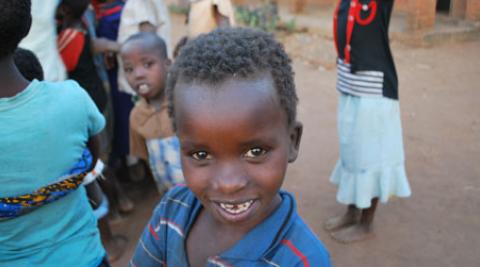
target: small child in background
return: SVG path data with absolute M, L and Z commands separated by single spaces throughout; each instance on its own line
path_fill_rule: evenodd
M 131 154 L 149 162 L 150 167 L 160 193 L 174 185 L 183 182 L 183 175 L 181 170 L 179 152 L 179 144 L 168 115 L 165 93 L 167 70 L 171 62 L 167 54 L 167 48 L 165 42 L 154 33 L 144 33 L 136 34 L 127 39 L 122 46 L 120 54 L 127 80 L 130 85 L 141 98 L 136 104 L 130 115 L 130 150 Z
M 21 48 L 17 48 L 13 56 L 15 64 L 17 68 L 25 79 L 29 81 L 36 79 L 42 81 L 44 78 L 43 70 L 40 62 L 33 52 L 29 50 Z
M 291 62 L 281 45 L 270 35 L 259 30 L 236 28 L 223 28 L 194 39 L 183 48 L 169 74 L 168 90 L 169 110 L 181 143 L 181 160 L 187 186 L 178 186 L 171 189 L 157 206 L 151 219 L 144 231 L 129 266 L 312 266 L 319 267 L 330 266 L 329 256 L 323 245 L 298 215 L 293 195 L 281 190 L 288 163 L 296 160 L 303 126 L 296 119 L 297 99 Z
M 163 39 L 166 45 L 168 58 L 170 59 L 173 51 L 171 45 L 171 23 L 168 8 L 164 0 L 128 0 L 125 4 L 121 17 L 117 42 L 124 43 L 131 35 L 141 32 L 150 32 L 155 33 Z M 118 86 L 120 91 L 134 95 L 135 91 L 130 87 L 123 71 L 123 62 L 119 60 Z
M 132 158 L 129 154 L 129 119 L 130 113 L 133 107 L 132 95 L 120 90 L 118 83 L 118 74 L 119 70 L 117 62 L 117 55 L 114 53 L 106 53 L 104 57 L 107 69 L 108 78 L 110 86 L 110 94 L 113 111 L 113 125 L 112 148 L 110 156 L 110 165 L 114 168 L 116 175 L 124 181 L 135 181 L 142 180 L 146 174 L 146 166 L 142 161 L 132 160 L 138 164 L 131 164 Z M 121 0 L 98 0 L 93 2 L 97 15 L 97 22 L 96 32 L 98 37 L 105 38 L 112 41 L 116 41 L 118 37 L 121 17 L 125 3 Z

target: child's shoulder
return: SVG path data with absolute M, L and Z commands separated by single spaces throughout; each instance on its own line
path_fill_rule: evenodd
M 303 262 L 308 261 L 310 266 L 330 266 L 330 259 L 329 254 L 324 244 L 318 238 L 312 230 L 308 227 L 300 216 L 296 216 L 293 227 L 288 239 L 282 240 L 282 244 L 297 255 L 303 255 L 301 258 Z
M 194 198 L 194 195 L 192 191 L 184 184 L 177 184 L 171 188 L 165 193 L 164 198 L 167 197 L 174 198 L 187 199 Z
M 55 94 L 56 96 L 60 96 L 64 95 L 73 97 L 77 97 L 80 95 L 88 95 L 84 89 L 74 80 L 57 81 L 54 82 L 33 80 L 29 86 L 35 86 L 37 90 L 41 90 L 45 94 Z
M 274 262 L 280 263 L 280 262 L 289 266 L 317 266 L 322 267 L 327 266 L 331 266 L 328 252 L 324 245 L 313 232 L 305 223 L 301 217 L 297 213 L 295 208 L 290 210 L 291 214 L 286 223 L 286 228 L 279 230 L 284 233 L 280 233 L 281 239 L 277 246 L 277 248 L 272 251 L 273 254 L 271 260 Z M 282 191 L 282 193 L 285 202 L 288 195 L 292 201 L 292 204 L 295 205 L 294 197 L 290 194 Z
M 193 206 L 196 201 L 196 199 L 193 193 L 187 186 L 183 185 L 177 185 L 168 190 L 157 205 L 154 211 L 154 216 L 171 217 L 182 217 L 186 216 L 193 210 Z
M 88 93 L 74 80 L 68 80 L 64 81 L 54 82 L 43 81 L 39 82 L 39 84 L 45 92 L 53 93 L 58 97 L 63 98 L 67 97 L 68 98 L 77 99 L 77 102 L 79 97 L 83 98 L 88 97 Z

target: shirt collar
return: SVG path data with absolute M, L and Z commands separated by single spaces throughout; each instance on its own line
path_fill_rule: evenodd
M 288 230 L 293 223 L 296 210 L 295 200 L 291 194 L 284 191 L 279 191 L 282 200 L 281 205 L 265 220 L 248 233 L 244 238 L 237 242 L 235 246 L 221 254 L 219 258 L 230 259 L 242 259 L 255 261 L 262 258 L 284 238 Z

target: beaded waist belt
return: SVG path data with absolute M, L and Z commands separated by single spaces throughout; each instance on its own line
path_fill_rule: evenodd
M 59 179 L 59 181 L 49 185 L 40 188 L 31 193 L 17 196 L 0 198 L 0 221 L 15 218 L 28 213 L 40 207 L 64 197 L 78 188 L 82 183 L 92 162 L 92 157 L 89 151 L 85 150 L 82 155 L 81 159 L 77 162 L 73 168 Z

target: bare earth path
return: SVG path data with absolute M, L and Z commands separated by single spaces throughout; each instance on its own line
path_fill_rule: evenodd
M 330 40 L 306 36 L 283 38 L 289 51 L 293 54 L 298 94 L 300 99 L 299 118 L 304 124 L 304 134 L 299 158 L 289 169 L 285 188 L 296 194 L 300 214 L 328 247 L 334 266 L 480 266 L 480 42 L 459 43 L 426 48 L 414 48 L 393 42 L 393 49 L 400 81 L 400 99 L 404 132 L 407 171 L 414 195 L 408 199 L 394 199 L 386 205 L 380 205 L 375 220 L 375 237 L 363 242 L 345 245 L 334 242 L 323 228 L 324 221 L 329 217 L 343 212 L 345 207 L 335 202 L 336 189 L 327 181 L 338 156 L 336 125 L 337 93 L 334 88 L 335 80 L 333 45 Z M 145 224 L 158 197 L 153 192 L 143 194 L 133 193 L 137 206 L 136 211 L 114 228 L 114 232 L 122 232 L 130 238 L 129 251 L 113 266 L 126 266 L 142 229 Z M 176 17 L 174 23 L 181 23 L 181 19 Z

